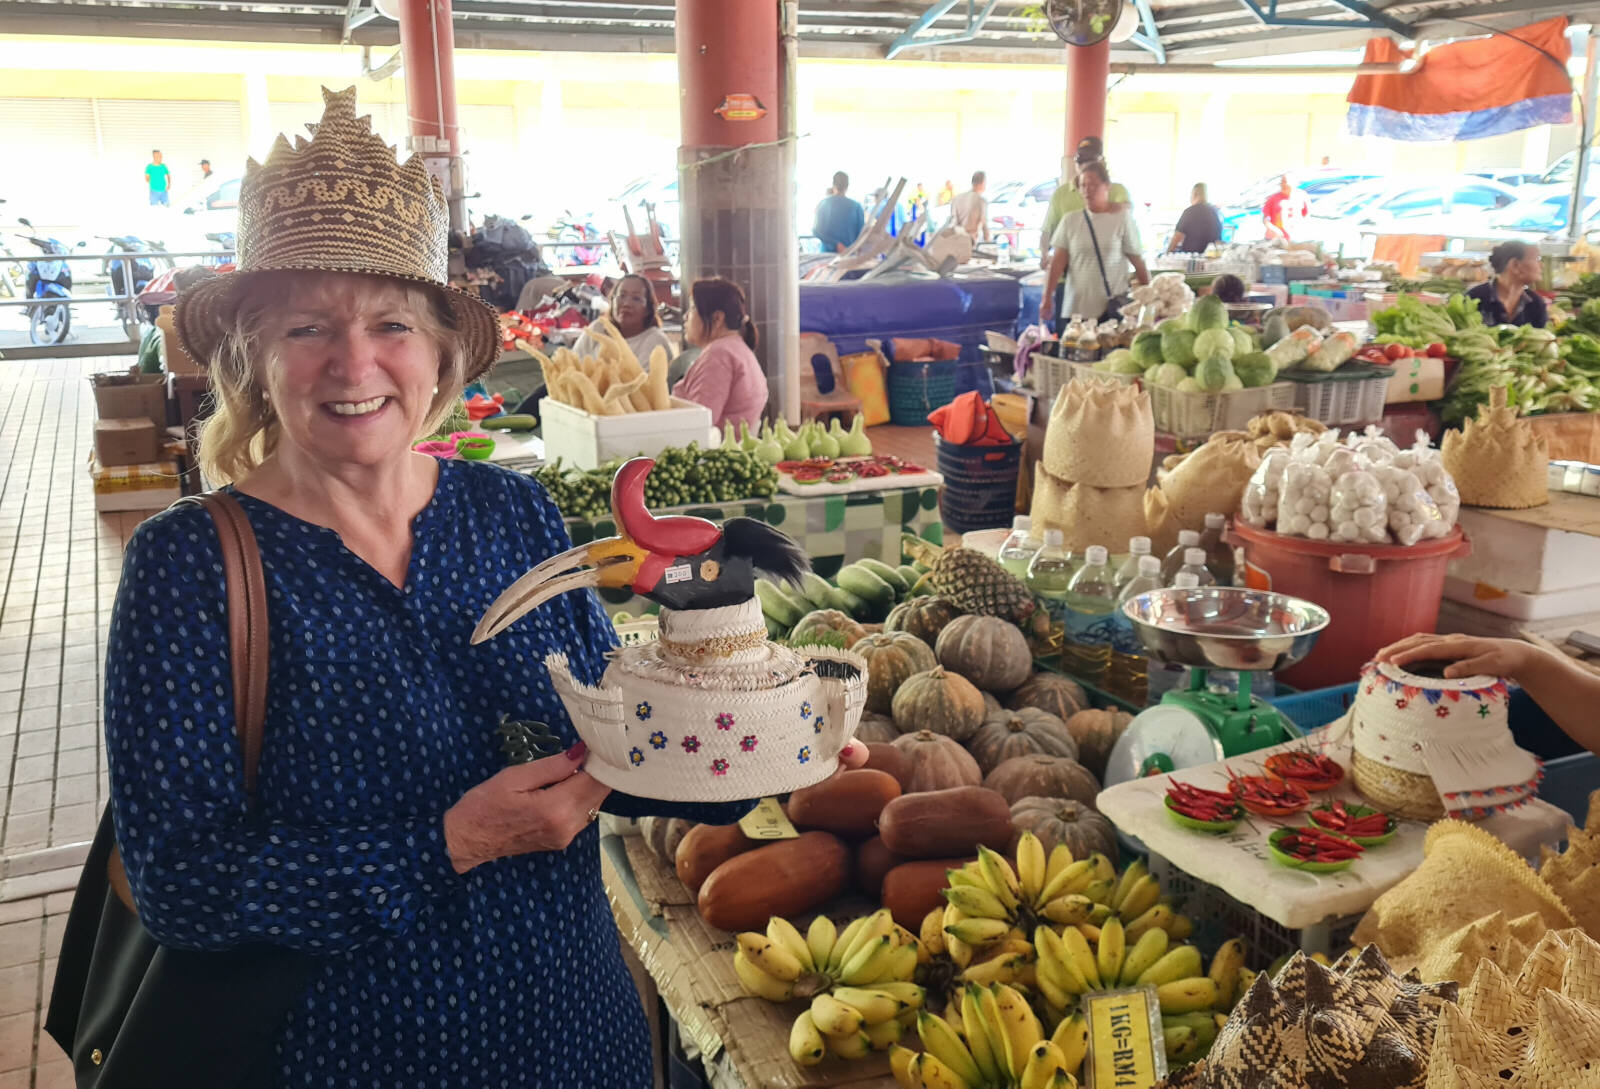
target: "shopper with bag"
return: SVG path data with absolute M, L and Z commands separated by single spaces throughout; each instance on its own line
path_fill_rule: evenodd
M 129 544 L 108 640 L 105 721 L 116 848 L 104 821 L 70 917 L 46 1028 L 72 1054 L 80 1085 L 210 1089 L 225 1086 L 633 1087 L 652 1084 L 649 1036 L 601 883 L 596 816 L 661 811 L 725 824 L 749 805 L 675 806 L 614 795 L 583 771 L 585 752 L 539 661 L 559 650 L 590 684 L 599 681 L 615 632 L 593 594 L 563 594 L 483 646 L 469 642 L 478 617 L 514 578 L 570 545 L 559 511 L 533 479 L 478 462 L 440 461 L 412 451 L 498 356 L 498 319 L 479 299 L 446 286 L 448 212 L 440 191 L 415 158 L 402 167 L 355 109 L 354 89 L 333 95 L 309 145 L 280 143 L 241 185 L 240 271 L 202 284 L 179 298 L 174 323 L 183 350 L 209 369 L 217 408 L 199 435 L 199 464 L 245 522 L 221 539 L 205 510 L 180 505 L 141 524 Z M 549 724 L 544 758 L 508 767 L 495 729 L 502 716 Z
M 1111 203 L 1109 174 L 1102 163 L 1094 162 L 1085 166 L 1079 181 L 1086 207 L 1062 218 L 1051 241 L 1052 254 L 1039 312 L 1041 323 L 1052 324 L 1075 314 L 1096 319 L 1114 318 L 1129 289 L 1131 265 L 1134 280 L 1143 285 L 1151 278 L 1144 260 L 1138 231 L 1128 211 Z M 1065 288 L 1059 314 L 1056 310 L 1055 290 L 1065 275 Z

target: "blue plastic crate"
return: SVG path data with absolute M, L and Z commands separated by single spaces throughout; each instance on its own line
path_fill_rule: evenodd
M 1343 716 L 1355 698 L 1358 684 L 1353 683 L 1313 691 L 1279 696 L 1268 701 L 1304 731 L 1309 731 L 1331 723 Z
M 1584 828 L 1588 814 L 1590 795 L 1600 787 L 1600 760 L 1594 753 L 1584 752 L 1546 761 L 1538 795 L 1543 800 L 1567 812 L 1577 827 Z

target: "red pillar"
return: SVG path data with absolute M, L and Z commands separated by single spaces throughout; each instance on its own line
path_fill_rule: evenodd
M 422 154 L 430 172 L 440 181 L 450 207 L 452 229 L 464 226 L 464 180 L 461 175 L 461 152 L 453 61 L 454 44 L 451 0 L 399 0 L 399 23 L 412 151 Z
M 776 141 L 778 134 L 779 8 L 775 0 L 678 0 L 676 7 L 676 50 L 679 67 L 682 146 L 689 148 L 723 148 Z M 741 119 L 738 114 L 717 112 L 731 96 L 753 96 L 767 112 L 761 118 Z
M 1081 139 L 1091 136 L 1104 138 L 1110 47 L 1110 40 L 1103 40 L 1089 47 L 1066 46 L 1068 77 L 1064 165 L 1070 162 Z

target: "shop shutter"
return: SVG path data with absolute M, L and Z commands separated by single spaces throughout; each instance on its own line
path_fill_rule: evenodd
M 179 195 L 199 183 L 201 158 L 210 159 L 214 172 L 229 176 L 241 173 L 245 156 L 241 108 L 239 102 L 101 99 L 96 102 L 100 132 L 102 176 L 108 180 L 126 178 L 143 193 L 143 171 L 153 149 L 161 150 L 172 175 L 172 192 Z
M 5 218 L 25 216 L 42 225 L 65 222 L 101 184 L 96 163 L 98 153 L 92 102 L 86 98 L 22 98 L 0 97 L 0 145 L 9 149 L 15 167 L 7 184 Z

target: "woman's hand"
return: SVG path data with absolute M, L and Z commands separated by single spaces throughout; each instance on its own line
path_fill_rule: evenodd
M 869 758 L 869 754 L 865 744 L 852 739 L 841 748 L 839 755 L 839 762 L 842 769 L 856 769 L 864 766 Z
M 444 816 L 446 846 L 456 871 L 461 874 L 487 861 L 533 852 L 564 850 L 593 819 L 611 789 L 581 771 L 587 747 L 580 742 L 566 753 L 510 767 L 468 791 Z
M 1479 675 L 1517 679 L 1541 653 L 1534 646 L 1521 640 L 1483 638 L 1460 635 L 1416 634 L 1383 648 L 1376 656 L 1377 661 L 1403 666 L 1411 662 L 1426 660 L 1446 660 L 1452 662 L 1444 671 L 1446 677 L 1454 679 Z

